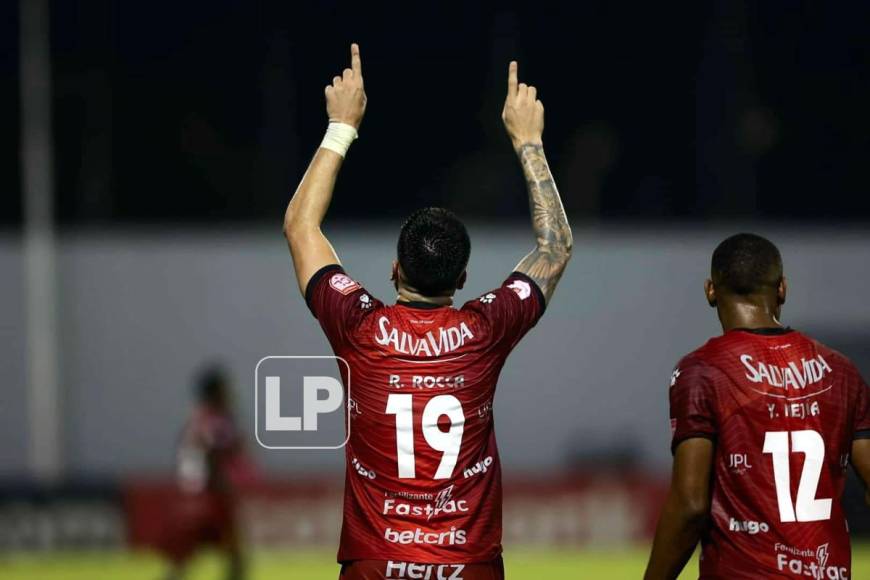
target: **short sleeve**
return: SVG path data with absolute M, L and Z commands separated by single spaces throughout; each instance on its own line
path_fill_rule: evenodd
M 671 449 L 673 453 L 680 442 L 690 438 L 700 437 L 715 440 L 718 430 L 715 412 L 715 391 L 716 369 L 705 363 L 696 359 L 683 359 L 673 371 L 669 393 L 670 405 L 670 416 L 672 436 Z
M 490 291 L 477 298 L 466 303 L 461 309 L 476 312 L 487 321 L 493 341 L 505 342 L 512 348 L 535 325 L 544 312 L 546 303 L 542 292 L 534 280 L 521 272 L 513 272 L 499 288 Z
M 358 283 L 345 273 L 341 266 L 334 264 L 323 267 L 311 277 L 307 285 L 305 297 L 307 305 L 322 327 L 334 350 L 338 350 L 345 345 L 355 329 L 369 312 L 381 303 L 375 299 Z
M 855 407 L 854 430 L 854 439 L 870 439 L 870 388 L 856 371 L 858 386 L 857 402 Z

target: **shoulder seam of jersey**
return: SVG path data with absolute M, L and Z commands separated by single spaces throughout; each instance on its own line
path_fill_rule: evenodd
M 340 264 L 329 264 L 322 267 L 313 274 L 306 285 L 305 296 L 305 302 L 308 307 L 316 317 L 311 303 L 312 295 L 317 284 L 324 275 L 331 271 L 338 271 L 345 272 Z
M 713 370 L 720 373 L 725 373 L 717 365 L 707 360 L 702 356 L 697 354 L 699 349 L 696 350 L 680 358 L 676 365 L 674 366 L 674 370 L 683 370 L 687 368 L 695 366 Z

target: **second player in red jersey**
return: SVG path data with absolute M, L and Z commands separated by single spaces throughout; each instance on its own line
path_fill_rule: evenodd
M 414 212 L 402 226 L 391 273 L 398 299 L 390 306 L 375 298 L 345 271 L 320 229 L 341 163 L 361 121 L 366 104 L 358 46 L 352 46 L 352 64 L 325 89 L 331 127 L 287 209 L 284 228 L 301 290 L 339 358 L 345 384 L 349 389 L 350 436 L 345 451 L 347 461 L 343 526 L 338 556 L 343 580 L 442 578 L 496 580 L 503 577 L 501 558 L 501 468 L 494 435 L 493 400 L 500 371 L 509 353 L 541 316 L 570 257 L 572 235 L 542 147 L 543 109 L 535 88 L 518 82 L 516 62 L 509 65 L 508 92 L 502 116 L 526 177 L 537 244 L 500 286 L 455 309 L 452 295 L 464 285 L 471 243 L 463 223 L 449 211 L 432 207 Z
M 673 372 L 670 390 L 672 441 L 675 458 L 672 488 L 659 525 L 647 579 L 676 578 L 699 538 L 702 545 L 700 577 L 729 579 L 792 578 L 846 580 L 852 577 L 848 528 L 840 502 L 850 461 L 865 480 L 869 475 L 870 400 L 868 388 L 851 362 L 839 353 L 777 322 L 786 291 L 779 252 L 772 243 L 756 235 L 740 234 L 724 241 L 713 254 L 713 279 L 707 283 L 708 301 L 718 308 L 725 333 L 683 358 Z
M 216 367 L 211 367 L 201 375 L 197 390 L 198 402 L 182 432 L 177 452 L 179 494 L 167 505 L 168 521 L 161 547 L 171 564 L 165 576 L 166 580 L 182 580 L 188 563 L 199 549 L 206 546 L 215 547 L 226 558 L 226 578 L 230 580 L 243 580 L 246 576 L 245 560 L 239 534 L 236 513 L 238 487 L 257 479 L 256 469 L 245 450 L 232 410 L 228 375 Z

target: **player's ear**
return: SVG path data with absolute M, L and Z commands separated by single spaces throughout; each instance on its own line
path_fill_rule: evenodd
M 709 305 L 712 307 L 717 307 L 716 291 L 712 279 L 706 279 L 704 285 L 705 295 Z
M 777 300 L 779 305 L 783 305 L 786 301 L 787 291 L 787 285 L 786 278 L 783 276 L 778 285 L 777 290 Z
M 462 273 L 457 280 L 456 287 L 457 290 L 461 290 L 464 286 L 465 283 L 467 279 L 467 271 L 463 271 Z
M 392 263 L 390 279 L 393 283 L 394 288 L 398 291 L 399 290 L 400 272 L 400 267 L 397 259 L 393 259 Z

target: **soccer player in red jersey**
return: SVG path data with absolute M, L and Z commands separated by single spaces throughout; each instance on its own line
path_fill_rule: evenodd
M 700 578 L 707 579 L 807 578 L 845 580 L 852 577 L 849 535 L 840 500 L 850 462 L 865 484 L 870 481 L 870 393 L 853 364 L 841 354 L 780 323 L 780 311 L 787 294 L 780 253 L 773 243 L 754 234 L 738 234 L 723 241 L 712 254 L 712 275 L 705 285 L 707 301 L 717 310 L 724 332 L 681 360 L 672 374 L 670 390 L 673 466 L 671 487 L 659 522 L 645 579 L 675 579 L 701 540 Z
M 254 479 L 253 467 L 243 449 L 243 444 L 230 407 L 227 376 L 219 368 L 210 368 L 203 372 L 197 384 L 197 403 L 182 433 L 177 454 L 180 494 L 177 501 L 170 507 L 171 515 L 163 550 L 171 564 L 166 580 L 177 580 L 182 577 L 186 564 L 199 548 L 206 545 L 214 545 L 225 557 L 227 562 L 226 575 L 227 580 L 241 580 L 245 577 L 244 562 L 238 534 L 235 513 L 236 488 L 239 482 Z
M 465 227 L 452 212 L 434 207 L 413 212 L 401 229 L 391 275 L 398 295 L 395 304 L 386 304 L 375 298 L 345 271 L 320 229 L 344 155 L 363 117 L 366 103 L 358 46 L 352 45 L 352 65 L 325 88 L 330 127 L 286 211 L 284 229 L 301 291 L 336 353 L 348 363 L 352 380 L 348 410 L 352 421 L 347 445 L 344 518 L 338 555 L 342 580 L 415 578 L 480 580 L 502 578 L 501 545 L 501 472 L 493 428 L 493 399 L 498 376 L 508 354 L 541 316 L 568 261 L 572 244 L 571 232 L 542 147 L 543 109 L 535 88 L 518 82 L 516 63 L 511 62 L 503 120 L 523 168 L 528 187 L 537 244 L 500 286 L 455 309 L 452 296 L 465 282 L 470 243 Z

